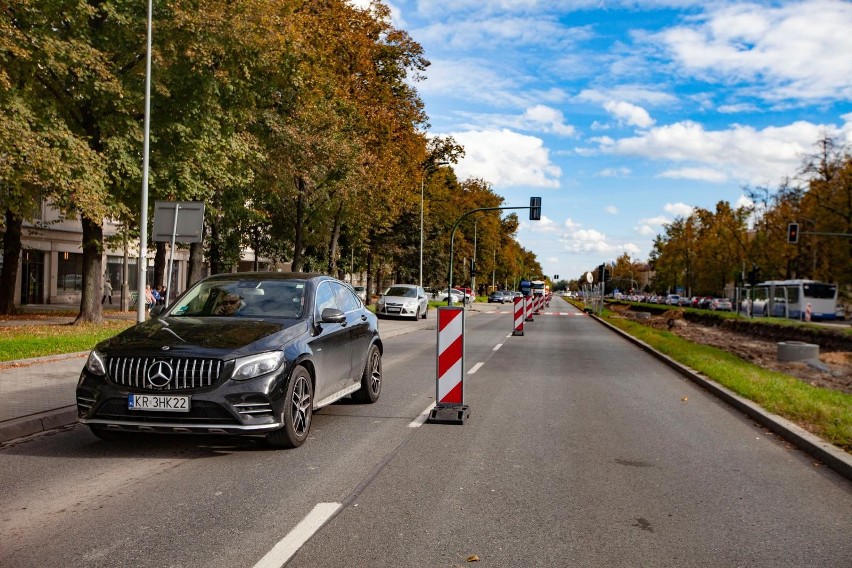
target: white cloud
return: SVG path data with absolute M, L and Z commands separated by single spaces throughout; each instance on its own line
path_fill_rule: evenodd
M 616 206 L 612 205 L 608 205 L 604 207 L 604 211 L 610 214 L 615 215 L 619 214 L 619 210 Z
M 637 226 L 633 228 L 638 234 L 645 236 L 650 236 L 659 233 L 662 226 L 671 222 L 671 219 L 665 216 L 656 216 L 658 217 L 640 219 Z
M 672 214 L 676 216 L 684 217 L 688 217 L 694 211 L 694 207 L 683 203 L 669 203 L 665 204 L 663 209 L 668 213 Z
M 709 168 L 682 168 L 664 171 L 658 176 L 662 178 L 679 179 L 688 179 L 702 181 L 715 182 L 719 183 L 727 181 L 728 177 L 725 173 Z
M 662 106 L 676 104 L 678 101 L 676 97 L 668 93 L 647 87 L 636 85 L 622 85 L 609 90 L 591 89 L 586 89 L 582 91 L 576 96 L 576 100 L 580 102 L 585 102 L 598 104 L 602 105 L 614 100 L 626 101 L 635 104 L 643 103 L 653 106 Z
M 756 105 L 749 103 L 740 103 L 736 104 L 721 105 L 717 109 L 718 112 L 724 114 L 748 113 L 757 112 L 760 110 Z
M 698 168 L 697 173 L 707 170 L 717 172 L 712 177 L 725 176 L 729 179 L 757 185 L 776 183 L 799 168 L 802 156 L 813 151 L 814 144 L 826 133 L 837 133 L 836 127 L 814 124 L 802 121 L 779 127 L 767 127 L 760 131 L 751 126 L 735 125 L 726 130 L 709 131 L 699 124 L 690 120 L 653 128 L 634 137 L 618 139 L 603 137 L 595 139 L 603 151 L 623 155 L 687 163 L 687 167 Z
M 463 116 L 472 119 L 471 123 L 461 125 L 472 129 L 482 129 L 507 128 L 531 132 L 552 133 L 563 136 L 572 136 L 576 133 L 574 127 L 565 123 L 563 113 L 557 109 L 542 104 L 538 104 L 527 108 L 522 115 L 492 114 L 464 113 Z
M 719 80 L 732 84 L 752 83 L 751 94 L 768 101 L 834 99 L 852 99 L 852 57 L 852 3 L 840 0 L 809 0 L 802 2 L 788 2 L 781 6 L 769 7 L 762 3 L 723 3 L 710 7 L 705 15 L 696 18 L 689 24 L 668 29 L 655 36 L 670 52 L 675 61 L 687 72 L 712 80 Z
M 754 206 L 754 201 L 745 195 L 741 195 L 737 200 L 734 206 L 736 208 L 747 207 L 749 208 Z
M 450 133 L 465 149 L 465 157 L 454 167 L 461 178 L 482 178 L 497 187 L 503 188 L 515 186 L 556 188 L 560 185 L 559 178 L 562 174 L 561 169 L 550 161 L 549 152 L 540 138 L 524 135 L 505 129 Z
M 415 36 L 423 43 L 439 43 L 446 48 L 457 51 L 479 50 L 483 51 L 498 50 L 505 46 L 509 46 L 514 50 L 520 47 L 536 47 L 559 51 L 564 51 L 582 41 L 589 39 L 593 34 L 591 26 L 568 27 L 561 24 L 557 16 L 544 14 L 540 12 L 526 16 L 508 12 L 504 15 L 453 18 L 444 20 L 416 30 Z M 452 7 L 454 15 L 460 15 L 458 3 L 454 2 Z M 446 11 L 447 7 L 443 5 L 439 10 Z
M 521 223 L 532 232 L 537 233 L 554 233 L 559 231 L 559 227 L 556 222 L 544 215 L 542 215 L 539 221 L 533 221 L 528 223 L 528 226 L 525 222 Z
M 641 128 L 646 128 L 652 126 L 655 122 L 644 108 L 638 106 L 624 101 L 608 101 L 603 106 L 605 110 L 618 119 L 620 123 L 624 123 Z
M 567 218 L 565 222 L 564 221 L 564 226 L 569 229 L 577 228 L 581 226 L 582 225 L 574 221 L 570 218 Z
M 596 174 L 600 177 L 625 177 L 631 174 L 631 169 L 624 167 L 618 168 L 605 168 Z
M 559 240 L 563 243 L 565 250 L 575 253 L 584 254 L 592 254 L 597 253 L 609 255 L 616 255 L 622 252 L 627 252 L 631 254 L 638 254 L 640 249 L 633 243 L 615 243 L 610 241 L 605 234 L 593 229 L 578 229 L 569 232 L 561 236 Z
M 443 95 L 450 96 L 463 100 L 470 100 L 501 107 L 524 107 L 528 101 L 525 94 L 519 92 L 523 83 L 520 78 L 510 74 L 499 74 L 489 62 L 472 59 L 462 60 L 432 59 L 431 64 L 424 74 L 429 78 L 417 85 L 417 90 L 426 95 Z

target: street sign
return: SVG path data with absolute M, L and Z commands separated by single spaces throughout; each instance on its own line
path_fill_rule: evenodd
M 179 202 L 155 201 L 155 208 L 152 240 L 156 241 L 173 242 L 190 243 L 198 243 L 202 241 L 202 236 L 204 216 L 204 202 L 198 201 L 183 201 Z M 177 219 L 174 218 L 177 210 Z
M 594 281 L 594 277 L 592 273 L 591 272 L 587 272 L 586 275 L 586 279 L 589 284 L 593 283 Z

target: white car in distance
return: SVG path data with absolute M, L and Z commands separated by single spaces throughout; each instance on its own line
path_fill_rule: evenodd
M 397 317 L 410 317 L 415 320 L 419 318 L 426 319 L 428 309 L 428 301 L 427 296 L 423 288 L 416 285 L 406 284 L 393 284 L 379 298 L 376 304 L 376 315 L 380 318 L 388 316 Z

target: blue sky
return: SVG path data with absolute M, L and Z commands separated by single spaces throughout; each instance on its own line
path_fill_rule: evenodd
M 451 135 L 466 148 L 466 156 L 455 168 L 460 178 L 485 178 L 510 206 L 527 205 L 529 196 L 542 196 L 544 214 L 540 222 L 524 221 L 517 237 L 522 245 L 536 254 L 547 275 L 570 279 L 627 251 L 636 260 L 646 260 L 655 236 L 663 232 L 663 224 L 698 207 L 713 209 L 720 199 L 735 205 L 746 203 L 744 187 L 777 187 L 785 177 L 794 178 L 805 155 L 815 151 L 815 142 L 826 133 L 852 144 L 852 3 L 848 1 L 748 2 L 669 0 L 390 0 L 395 26 L 407 30 L 424 48 L 431 65 L 417 88 L 429 114 L 432 134 Z

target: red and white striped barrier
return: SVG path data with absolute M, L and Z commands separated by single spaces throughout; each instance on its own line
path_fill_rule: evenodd
M 542 301 L 542 296 L 537 296 L 535 295 L 531 298 L 533 299 L 534 311 L 534 315 L 540 315 L 541 306 L 542 304 L 541 299 Z
M 431 410 L 428 422 L 436 423 L 463 424 L 471 411 L 464 403 L 463 375 L 464 371 L 464 307 L 448 306 L 438 308 L 437 313 L 438 330 L 437 353 L 436 407 Z
M 525 307 L 524 297 L 514 297 L 514 327 L 512 335 L 515 336 L 524 336 L 524 331 Z
M 525 320 L 529 322 L 534 321 L 533 314 L 533 297 L 523 297 L 524 301 L 526 317 Z
M 804 317 L 804 321 L 811 321 L 812 315 L 812 307 L 811 303 L 807 303 L 806 305 Z

